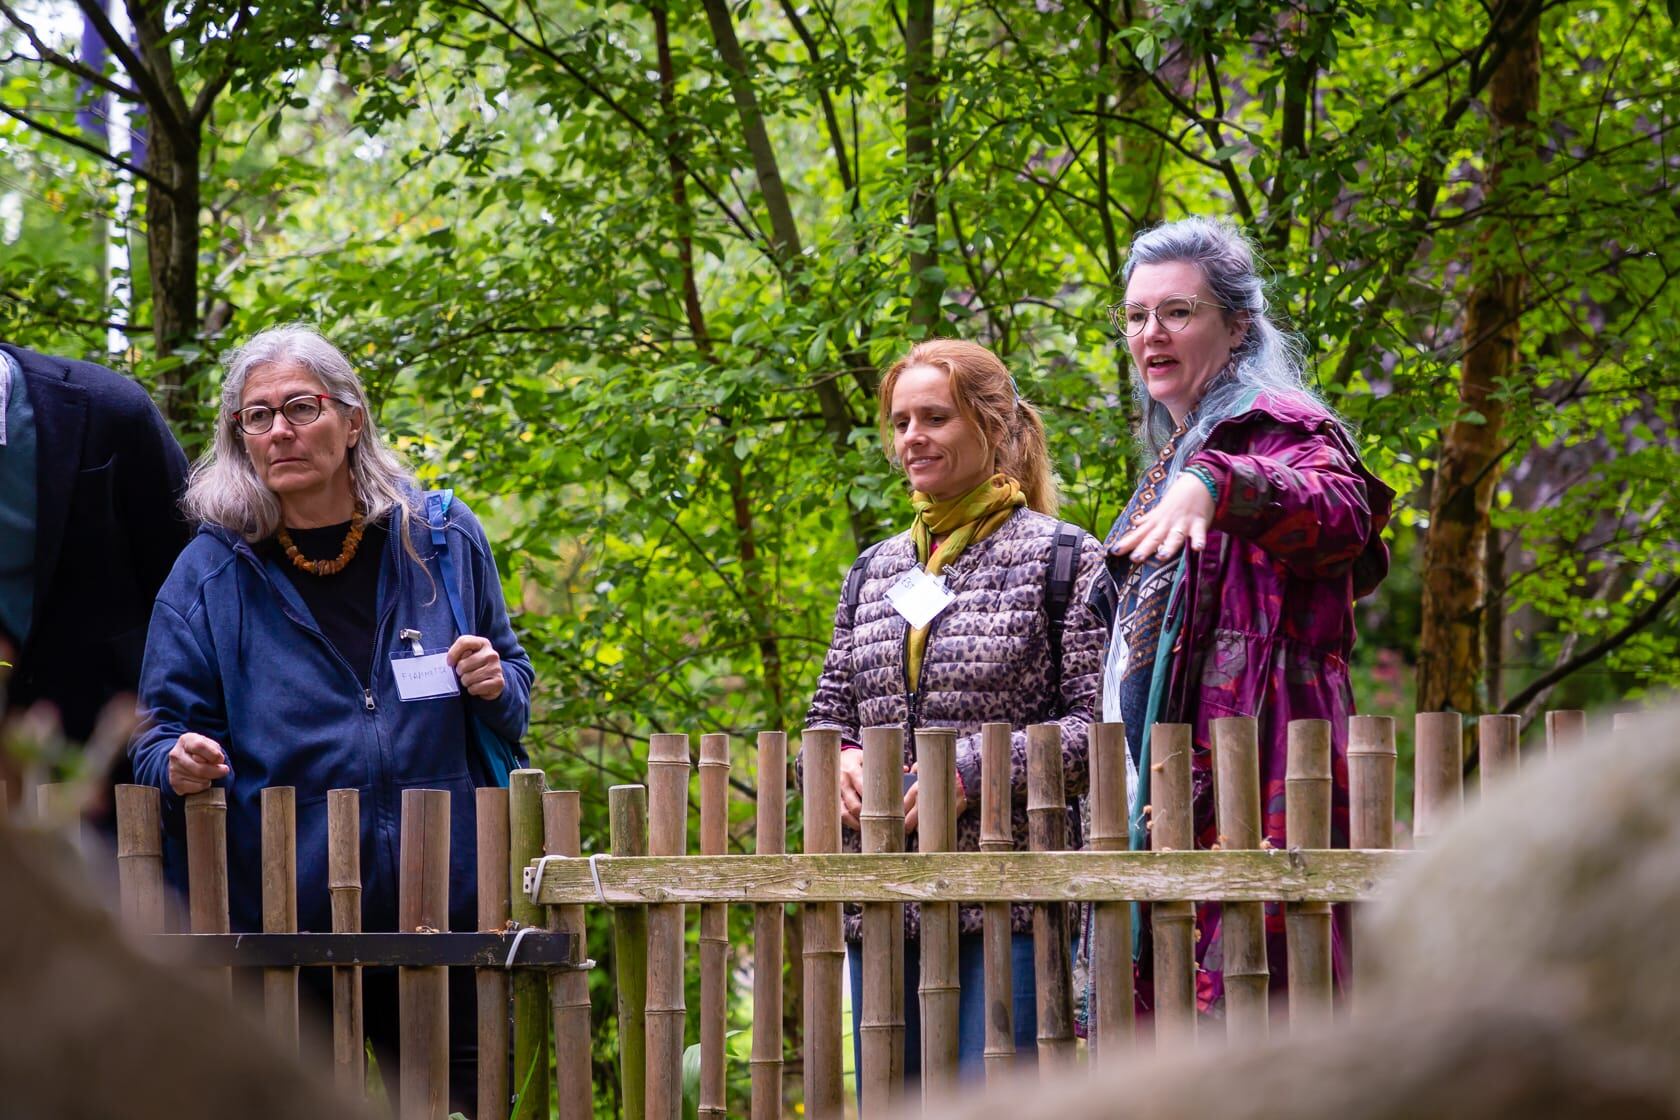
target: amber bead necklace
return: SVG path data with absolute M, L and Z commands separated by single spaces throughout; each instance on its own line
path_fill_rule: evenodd
M 341 552 L 336 558 L 329 560 L 311 560 L 300 552 L 284 524 L 279 527 L 278 539 L 291 563 L 300 570 L 316 576 L 330 576 L 342 571 L 354 557 L 363 536 L 365 520 L 363 506 L 358 501 Z

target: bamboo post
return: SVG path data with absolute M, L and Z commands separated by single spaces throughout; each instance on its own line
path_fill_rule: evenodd
M 1549 756 L 1574 748 L 1585 740 L 1586 730 L 1586 712 L 1579 710 L 1553 710 L 1545 713 L 1546 748 Z
M 624 1120 L 644 1120 L 646 1113 L 647 1038 L 645 1017 L 647 989 L 647 910 L 645 906 L 613 907 L 616 1003 L 618 1026 L 621 1099 Z M 647 787 L 640 785 L 615 785 L 608 790 L 610 840 L 612 857 L 647 856 Z
M 584 970 L 560 971 L 550 978 L 554 1047 L 557 1081 L 556 1103 L 559 1120 L 590 1120 L 593 1113 L 592 1051 L 588 975 Z M 543 796 L 545 855 L 581 858 L 581 812 L 579 791 L 547 791 Z M 552 907 L 547 920 L 550 930 L 573 934 L 580 948 L 574 960 L 582 960 L 581 946 L 585 935 L 584 906 L 578 904 Z
M 1480 757 L 1479 769 L 1482 793 L 1494 788 L 1515 776 L 1520 766 L 1519 741 L 1521 730 L 1521 719 L 1520 715 L 1486 714 L 1478 719 L 1478 742 Z
M 843 1104 L 841 1033 L 842 999 L 842 967 L 845 951 L 840 904 L 821 903 L 804 905 L 802 935 L 803 946 L 802 977 L 804 997 L 804 1051 L 802 1062 L 806 1114 L 809 1120 L 841 1120 Z M 839 774 L 841 743 L 838 729 L 809 730 L 802 736 L 803 778 L 804 851 L 808 854 L 838 853 L 841 845 Z
M 449 1111 L 449 1054 L 447 969 L 443 967 L 399 968 L 400 1067 L 400 1113 L 404 1120 L 443 1120 Z M 409 789 L 402 790 L 398 920 L 399 931 L 447 930 L 450 856 L 450 794 L 445 790 Z
M 707 904 L 700 907 L 701 1010 L 700 1017 L 701 1064 L 697 1115 L 703 1120 L 715 1120 L 726 1115 L 726 1067 L 725 1038 L 727 1026 L 728 940 L 728 907 L 723 904 Z M 699 770 L 701 810 L 700 845 L 701 855 L 725 855 L 727 850 L 729 738 L 726 734 L 712 733 L 701 736 Z
M 511 1095 L 508 1060 L 511 1044 L 510 992 L 508 970 L 492 967 L 475 970 L 478 1030 L 477 1120 L 507 1120 Z M 476 861 L 478 926 L 481 931 L 504 931 L 510 919 L 512 887 L 509 878 L 510 801 L 508 788 L 491 786 L 475 790 Z
M 780 1024 L 783 1004 L 783 907 L 779 904 L 754 905 L 753 1030 L 751 1060 L 751 1120 L 781 1120 L 783 1059 Z M 761 732 L 758 737 L 758 765 L 756 815 L 756 854 L 776 856 L 785 852 L 787 767 L 787 736 L 781 732 Z
M 1039 1070 L 1046 1079 L 1058 1078 L 1075 1056 L 1075 1045 L 1071 982 L 1070 937 L 1066 903 L 1035 903 L 1033 910 L 1033 934 Z M 1060 725 L 1049 723 L 1030 726 L 1027 730 L 1028 760 L 1028 812 L 1029 847 L 1035 851 L 1058 851 L 1067 848 L 1068 838 L 1063 756 Z
M 1155 902 L 1150 908 L 1153 943 L 1156 1005 L 1154 1019 L 1157 1051 L 1165 1051 L 1193 1044 L 1196 1030 L 1195 914 L 1193 901 Z M 1186 851 L 1194 849 L 1191 785 L 1191 729 L 1188 725 L 1155 723 L 1150 729 L 1150 752 L 1152 775 L 1152 804 L 1149 809 L 1151 850 L 1157 851 Z
M 1127 902 L 1094 903 L 1091 923 L 1093 944 L 1089 956 L 1089 982 L 1092 994 L 1090 1044 L 1093 1065 L 1112 1062 L 1131 1049 L 1134 1041 L 1134 986 L 1133 981 L 1131 904 Z M 1090 805 L 1091 809 L 1090 848 L 1095 851 L 1129 851 L 1125 765 L 1125 729 L 1123 724 L 1098 722 L 1090 727 Z
M 75 787 L 68 783 L 44 783 L 36 786 L 36 818 L 42 823 L 56 827 L 73 828 L 79 827 L 78 805 L 75 796 Z
M 333 789 L 327 793 L 329 888 L 334 933 L 359 933 L 362 928 L 362 889 L 360 871 L 359 792 L 355 789 Z M 360 1098 L 365 1090 L 365 1056 L 361 969 L 355 966 L 338 966 L 333 968 L 333 1035 L 335 1083 L 348 1098 Z M 482 1120 L 498 1120 L 481 1109 Z
M 932 1104 L 957 1083 L 960 988 L 957 904 L 924 902 L 921 906 L 919 1005 L 920 1009 L 921 1075 L 924 1104 Z M 956 851 L 956 809 L 955 730 L 929 729 L 916 731 L 918 847 L 921 852 Z
M 1243 1044 L 1263 1042 L 1268 1034 L 1270 976 L 1264 931 L 1264 902 L 1226 902 L 1221 907 L 1221 934 L 1224 958 L 1223 979 L 1226 998 L 1226 1026 L 1230 1042 Z M 1257 721 L 1250 716 L 1212 719 L 1211 728 L 1214 755 L 1218 844 L 1225 850 L 1256 850 L 1261 847 L 1262 827 Z
M 260 792 L 263 929 L 265 933 L 292 933 L 297 932 L 295 787 L 266 787 Z M 298 1053 L 298 1005 L 297 968 L 264 968 L 263 973 L 265 1019 L 270 1032 L 284 1051 L 294 1056 Z
M 1395 722 L 1391 716 L 1353 716 L 1350 721 L 1348 760 L 1350 795 L 1350 847 L 1357 850 L 1393 848 L 1395 832 L 1395 773 L 1396 769 Z M 1351 925 L 1352 964 L 1355 980 L 1352 993 L 1356 1006 L 1362 981 L 1369 976 L 1370 962 L 1360 943 L 1366 912 L 1364 903 L 1349 903 L 1348 909 Z
M 859 1110 L 864 1116 L 884 1115 L 901 1102 L 903 1091 L 906 1027 L 904 1009 L 904 907 L 897 903 L 867 903 L 862 906 L 862 1006 L 859 1024 L 861 1058 Z M 862 852 L 867 853 L 903 852 L 905 845 L 903 800 L 904 750 L 902 728 L 895 726 L 863 728 L 864 782 L 860 816 Z
M 1422 847 L 1451 821 L 1462 807 L 1463 763 L 1462 719 L 1457 712 L 1416 713 L 1414 838 L 1417 846 Z
M 1011 905 L 1007 902 L 990 902 L 983 905 L 985 1024 L 984 1061 L 988 1085 L 998 1085 L 1008 1076 L 1016 1058 L 1013 1022 L 1012 928 Z M 1011 725 L 997 722 L 982 724 L 980 851 L 987 852 L 1007 852 L 1014 849 L 1012 825 L 1013 792 L 1012 788 Z
M 511 977 L 513 1053 L 511 1081 L 516 1111 L 523 1110 L 525 1116 L 548 1116 L 549 1021 L 551 1010 L 547 973 L 537 970 L 516 970 Z M 523 889 L 523 869 L 544 854 L 543 796 L 547 782 L 543 770 L 523 767 L 510 773 L 508 873 L 511 920 L 519 927 L 543 927 L 547 919 L 542 907 L 532 904 Z
M 189 886 L 189 929 L 196 934 L 224 934 L 230 932 L 226 834 L 226 791 L 219 786 L 185 797 L 185 817 Z M 221 992 L 231 996 L 231 969 L 219 969 L 220 976 L 214 983 Z
M 155 786 L 125 784 L 115 787 L 120 910 L 124 927 L 133 933 L 158 934 L 165 931 L 165 884 L 163 868 L 160 793 Z
M 648 907 L 648 930 L 646 1110 L 650 1120 L 682 1120 L 682 1066 L 686 1012 L 684 988 L 685 950 L 685 908 L 680 904 L 661 904 Z M 688 736 L 681 734 L 658 734 L 651 736 L 649 752 L 649 790 L 650 854 L 654 856 L 685 856 L 689 774 Z
M 1288 725 L 1285 793 L 1286 845 L 1291 849 L 1320 850 L 1330 848 L 1331 776 L 1331 726 L 1326 719 L 1291 720 Z M 1286 905 L 1289 1011 L 1292 1028 L 1329 1021 L 1331 1015 L 1332 977 L 1331 906 L 1329 902 L 1293 902 Z

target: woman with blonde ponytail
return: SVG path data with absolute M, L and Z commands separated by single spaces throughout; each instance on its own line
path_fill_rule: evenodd
M 916 849 L 917 795 L 914 731 L 941 726 L 957 730 L 958 849 L 978 851 L 981 724 L 1000 721 L 1012 726 L 1011 787 L 1017 800 L 1015 845 L 1026 848 L 1026 726 L 1054 722 L 1061 726 L 1070 838 L 1081 835 L 1076 801 L 1088 789 L 1087 728 L 1100 709 L 1099 684 L 1115 597 L 1098 542 L 1083 530 L 1056 520 L 1058 494 L 1041 419 L 998 357 L 976 343 L 938 338 L 918 344 L 885 371 L 878 410 L 883 446 L 911 485 L 912 523 L 905 531 L 864 551 L 844 582 L 832 639 L 805 728 L 839 729 L 846 748 L 857 748 L 862 727 L 896 725 L 905 729 L 907 846 Z M 959 909 L 959 1062 L 964 1077 L 983 1076 L 984 998 L 981 909 Z M 1036 1025 L 1030 907 L 1012 908 L 1016 1054 L 1035 1061 Z M 862 784 L 861 749 L 842 751 L 840 794 L 845 849 L 858 851 Z M 913 1076 L 919 1067 L 918 954 L 906 952 L 906 1072 Z M 854 908 L 845 917 L 855 1014 L 861 1006 L 860 919 Z M 908 577 L 918 590 L 889 602 L 888 590 Z M 906 906 L 906 937 L 919 937 L 919 911 Z

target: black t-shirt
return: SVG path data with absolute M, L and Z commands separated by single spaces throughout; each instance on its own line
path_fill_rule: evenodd
M 352 667 L 364 689 L 370 688 L 377 622 L 377 592 L 381 562 L 389 537 L 387 524 L 383 521 L 366 523 L 358 549 L 342 571 L 324 577 L 307 572 L 293 564 L 275 536 L 262 543 L 265 550 L 274 557 L 298 591 L 322 632 Z M 333 560 L 341 553 L 351 522 L 311 529 L 288 530 L 299 552 L 309 560 Z

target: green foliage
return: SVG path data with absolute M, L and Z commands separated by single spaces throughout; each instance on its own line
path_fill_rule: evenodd
M 1135 470 L 1128 356 L 1105 322 L 1129 239 L 1141 225 L 1194 212 L 1244 221 L 1267 257 L 1275 309 L 1301 338 L 1314 386 L 1358 428 L 1365 460 L 1400 492 L 1389 582 L 1358 609 L 1360 704 L 1401 713 L 1410 706 L 1431 483 L 1443 428 L 1466 411 L 1457 399 L 1471 261 L 1497 262 L 1527 277 L 1516 375 L 1499 395 L 1506 455 L 1492 523 L 1504 557 L 1502 696 L 1633 626 L 1635 631 L 1541 700 L 1556 707 L 1634 695 L 1680 682 L 1680 631 L 1672 609 L 1636 626 L 1680 574 L 1675 511 L 1680 236 L 1673 159 L 1680 44 L 1672 7 L 1573 0 L 1543 14 L 1538 158 L 1515 169 L 1490 203 L 1487 74 L 1502 48 L 1479 4 L 1237 0 L 1144 7 L 1098 2 L 937 10 L 934 166 L 905 166 L 903 33 L 890 5 L 732 5 L 754 93 L 802 252 L 779 255 L 761 172 L 702 9 L 670 4 L 665 82 L 654 5 L 561 3 L 521 8 L 469 0 L 363 6 L 265 5 L 251 35 L 230 34 L 234 5 L 183 3 L 174 49 L 193 80 L 233 60 L 204 156 L 203 304 L 228 303 L 232 322 L 197 345 L 210 356 L 265 324 L 314 319 L 351 353 L 372 386 L 385 432 L 429 484 L 452 484 L 490 524 L 509 600 L 540 675 L 531 746 L 554 783 L 584 790 L 586 849 L 605 848 L 605 787 L 640 779 L 650 731 L 733 732 L 740 759 L 754 730 L 798 727 L 826 645 L 841 577 L 860 546 L 904 527 L 908 505 L 873 431 L 877 373 L 917 337 L 906 318 L 917 284 L 943 285 L 941 330 L 993 345 L 1045 413 L 1069 517 L 1101 534 L 1129 494 Z M 110 306 L 101 269 L 115 175 L 88 153 L 0 118 L 0 203 L 22 213 L 0 254 L 0 335 L 48 350 L 100 354 L 106 321 L 148 322 L 144 282 L 132 307 Z M 60 114 L 82 95 L 62 72 L 8 66 L 0 105 Z M 183 442 L 202 447 L 214 402 L 214 374 L 199 374 Z M 933 190 L 936 226 L 906 226 L 912 179 Z M 139 329 L 122 363 L 152 381 L 163 373 Z M 611 995 L 596 973 L 591 994 L 602 1013 Z M 1 24 L 6 49 L 32 50 Z

